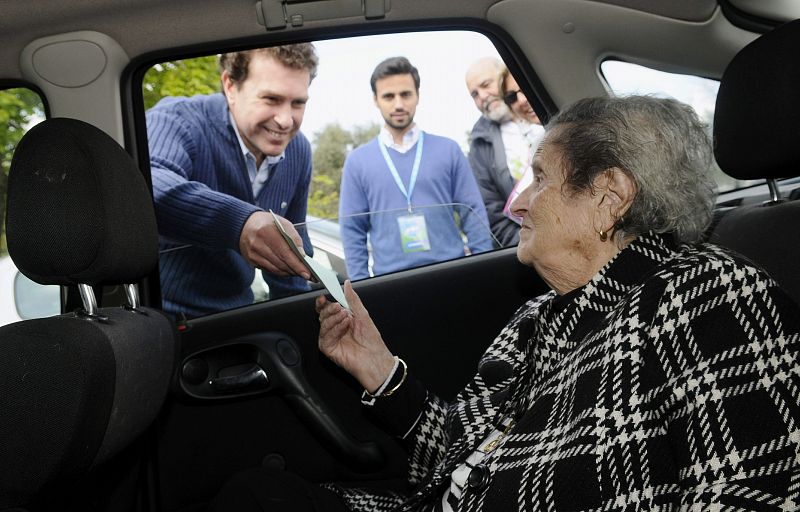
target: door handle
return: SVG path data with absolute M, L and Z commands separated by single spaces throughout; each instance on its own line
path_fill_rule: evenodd
M 224 400 L 273 391 L 283 398 L 304 423 L 340 461 L 359 471 L 373 471 L 385 465 L 385 456 L 379 445 L 371 440 L 363 441 L 352 435 L 307 381 L 303 370 L 301 352 L 295 343 L 283 333 L 266 332 L 237 338 L 225 344 L 202 350 L 186 357 L 183 363 L 179 381 L 182 388 L 189 396 L 201 399 Z
M 210 379 L 208 382 L 209 387 L 215 391 L 221 393 L 232 392 L 247 389 L 267 388 L 269 385 L 269 379 L 265 371 L 257 364 L 252 364 L 243 371 L 239 373 L 232 375 Z

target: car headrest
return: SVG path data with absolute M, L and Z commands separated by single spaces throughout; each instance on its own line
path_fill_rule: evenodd
M 714 122 L 714 143 L 716 160 L 723 172 L 738 179 L 782 178 L 800 175 L 800 60 L 797 56 L 800 51 L 800 19 L 780 26 L 749 44 L 734 57 L 723 74 L 717 98 Z
M 53 118 L 44 121 L 32 128 L 17 145 L 9 170 L 7 200 L 7 240 L 9 254 L 22 273 L 40 284 L 68 285 L 87 284 L 92 285 L 134 283 L 149 273 L 156 265 L 158 257 L 157 230 L 152 197 L 141 173 L 131 158 L 116 141 L 96 127 L 78 120 L 65 118 Z

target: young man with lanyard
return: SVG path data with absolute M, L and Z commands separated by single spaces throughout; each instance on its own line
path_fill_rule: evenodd
M 482 252 L 493 248 L 483 201 L 467 160 L 456 142 L 447 138 L 423 132 L 413 121 L 419 98 L 420 77 L 417 70 L 405 57 L 394 57 L 385 60 L 376 67 L 370 79 L 374 100 L 385 122 L 378 137 L 351 152 L 344 165 L 340 196 L 340 222 L 349 279 L 369 278 L 367 237 L 372 245 L 373 274 L 378 275 Z M 467 238 L 466 248 L 461 234 Z

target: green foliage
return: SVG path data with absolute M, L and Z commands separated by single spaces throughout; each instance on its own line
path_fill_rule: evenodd
M 338 216 L 339 193 L 344 162 L 348 153 L 354 148 L 366 143 L 377 135 L 381 126 L 375 123 L 364 126 L 357 126 L 351 132 L 343 128 L 336 122 L 325 126 L 322 131 L 314 134 L 313 141 L 314 148 L 313 157 L 314 174 L 312 178 L 308 206 L 309 215 L 325 218 L 334 218 Z
M 217 66 L 217 56 L 211 56 L 167 62 L 155 65 L 146 72 L 143 81 L 143 93 L 145 109 L 149 109 L 165 96 L 188 96 L 218 92 L 220 88 L 220 78 Z
M 41 100 L 37 94 L 31 90 L 24 88 L 16 88 L 0 91 L 0 256 L 6 255 L 7 251 L 5 235 L 5 218 L 8 172 L 15 147 L 29 127 L 44 118 L 44 107 Z

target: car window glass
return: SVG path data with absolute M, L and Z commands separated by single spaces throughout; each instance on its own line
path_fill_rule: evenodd
M 42 100 L 37 93 L 30 89 L 21 87 L 0 90 L 0 326 L 23 319 L 55 315 L 60 312 L 60 292 L 58 286 L 45 286 L 32 282 L 21 274 L 8 255 L 5 231 L 5 220 L 8 172 L 15 147 L 26 131 L 45 118 L 45 109 Z
M 690 105 L 694 108 L 701 120 L 708 125 L 709 135 L 713 127 L 713 121 L 716 98 L 719 87 L 719 81 L 691 75 L 670 73 L 631 63 L 615 60 L 607 60 L 601 63 L 601 71 L 613 93 L 620 96 L 638 94 L 647 94 L 672 98 Z M 719 193 L 758 183 L 761 180 L 738 180 L 724 174 L 714 161 L 712 171 Z
M 494 239 L 484 218 L 469 205 L 456 203 L 414 207 L 411 213 L 406 209 L 373 211 L 330 219 L 322 219 L 309 216 L 306 223 L 295 225 L 300 229 L 306 229 L 314 247 L 313 257 L 329 268 L 335 270 L 341 279 L 361 279 L 418 267 L 433 263 L 451 260 L 491 250 Z M 388 225 L 397 236 L 386 241 L 368 236 L 359 254 L 359 247 L 351 247 L 346 251 L 352 255 L 349 261 L 345 255 L 345 244 L 358 245 L 347 232 L 357 230 L 360 226 L 367 223 L 374 226 Z M 412 218 L 419 215 L 425 218 L 424 232 L 420 231 Z M 402 229 L 410 224 L 411 229 Z
M 316 76 L 307 88 L 307 103 L 284 85 L 292 83 L 290 73 L 281 84 L 266 84 L 256 96 L 248 97 L 248 80 L 259 75 L 252 60 L 249 77 L 227 89 L 218 69 L 218 55 L 156 64 L 146 71 L 142 84 L 155 197 L 160 233 L 160 270 L 165 310 L 180 318 L 189 318 L 307 290 L 306 283 L 286 283 L 265 272 L 244 269 L 238 232 L 209 229 L 230 210 L 206 210 L 201 204 L 227 194 L 289 219 L 306 239 L 305 251 L 344 277 L 360 279 L 478 253 L 500 245 L 490 229 L 485 205 L 468 157 L 471 131 L 481 115 L 464 82 L 468 66 L 483 56 L 501 61 L 494 45 L 482 34 L 455 31 L 380 35 L 313 42 L 319 61 Z M 380 61 L 394 56 L 404 56 L 420 73 L 419 89 L 389 91 L 392 100 L 404 98 L 413 104 L 382 110 L 369 78 Z M 282 109 L 289 118 L 303 109 L 300 133 L 289 142 L 277 163 L 256 157 L 261 129 L 277 140 L 284 135 L 269 111 Z M 382 127 L 393 118 L 392 109 L 407 112 L 413 108 L 413 129 L 408 132 L 410 146 L 387 149 L 404 192 L 376 142 Z M 416 150 L 422 145 L 425 159 L 436 158 L 444 162 L 441 175 L 418 177 L 418 188 L 411 188 Z M 306 138 L 312 171 L 308 188 L 293 187 L 291 173 L 302 174 L 296 141 Z M 517 230 L 508 208 L 504 208 L 510 189 L 495 199 L 497 214 L 507 221 L 510 233 Z M 284 186 L 305 197 L 293 195 L 261 201 Z M 293 208 L 308 199 L 302 218 L 292 217 Z M 221 170 L 211 178 L 196 170 L 201 166 Z M 348 251 L 348 232 L 361 241 Z M 343 169 L 358 178 L 344 185 Z M 359 260 L 356 275 L 346 253 Z M 402 199 L 400 205 L 382 200 L 389 196 Z M 411 214 L 404 198 L 411 191 Z M 208 136 L 202 144 L 193 139 Z
M 21 273 L 17 273 L 15 277 L 14 286 L 14 296 L 18 315 L 23 319 L 41 318 L 54 315 L 59 313 L 61 304 L 60 287 L 56 286 L 43 286 L 33 281 Z

